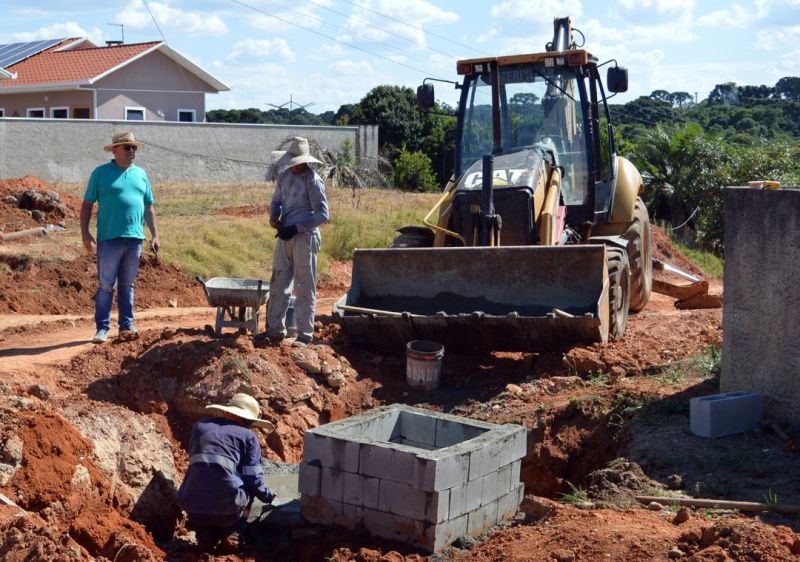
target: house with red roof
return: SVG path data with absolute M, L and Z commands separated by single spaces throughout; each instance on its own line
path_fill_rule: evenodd
M 161 121 L 204 122 L 206 109 L 205 95 L 230 90 L 227 86 L 163 42 L 124 44 L 113 42 L 99 47 L 83 37 L 0 45 L 0 117 L 22 117 Z

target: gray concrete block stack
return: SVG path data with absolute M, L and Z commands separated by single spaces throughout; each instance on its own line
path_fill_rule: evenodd
M 302 515 L 310 521 L 322 524 L 338 524 L 350 528 L 364 528 L 375 535 L 410 543 L 434 552 L 448 545 L 459 536 L 475 536 L 515 513 L 523 497 L 523 485 L 520 481 L 521 461 L 526 452 L 526 430 L 522 426 L 492 424 L 402 405 L 381 407 L 368 413 L 329 424 L 306 432 L 299 481 Z
M 739 391 L 692 398 L 690 402 L 690 429 L 693 434 L 703 437 L 718 437 L 755 430 L 761 425 L 763 416 L 763 394 L 759 393 L 743 391 Z

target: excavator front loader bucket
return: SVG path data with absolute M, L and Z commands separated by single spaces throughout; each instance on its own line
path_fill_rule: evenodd
M 401 351 L 410 340 L 423 339 L 440 342 L 447 348 L 468 351 L 543 351 L 564 349 L 576 345 L 607 341 L 609 313 L 606 250 L 604 245 L 575 245 L 563 247 L 542 246 L 382 249 L 355 250 L 351 288 L 333 307 L 333 316 L 353 342 L 385 350 Z

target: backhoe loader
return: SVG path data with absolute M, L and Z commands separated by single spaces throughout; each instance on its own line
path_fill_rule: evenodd
M 333 307 L 333 315 L 353 342 L 385 349 L 401 349 L 410 340 L 429 339 L 454 349 L 477 351 L 547 351 L 623 337 L 629 311 L 642 310 L 652 291 L 651 239 L 648 212 L 642 200 L 643 180 L 633 164 L 616 153 L 606 91 L 614 93 L 627 91 L 627 70 L 614 64 L 608 67 L 604 88 L 597 59 L 575 43 L 570 18 L 555 19 L 553 41 L 540 53 L 458 60 L 457 73 L 463 77 L 457 114 L 455 169 L 439 200 L 419 226 L 403 227 L 392 248 L 355 250 L 350 290 Z M 427 80 L 417 90 L 418 103 L 423 110 L 434 107 L 434 86 Z

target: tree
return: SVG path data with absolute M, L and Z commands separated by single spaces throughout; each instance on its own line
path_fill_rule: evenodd
M 734 82 L 728 82 L 726 83 L 716 85 L 708 97 L 708 102 L 711 103 L 734 104 L 738 104 L 739 100 L 739 94 L 737 86 Z
M 335 114 L 334 123 L 337 125 L 348 125 L 350 121 L 352 114 L 357 106 L 354 104 L 345 104 L 341 105 Z
M 671 94 L 665 90 L 654 90 L 650 95 L 651 98 L 660 101 L 666 102 L 672 104 L 673 99 Z
M 361 100 L 351 116 L 350 123 L 361 124 L 379 124 L 379 145 L 384 149 L 396 149 L 406 146 L 410 151 L 418 150 L 423 129 L 423 120 L 416 104 L 416 96 L 413 90 L 408 87 L 387 85 L 381 85 L 374 88 Z
M 791 100 L 800 100 L 800 77 L 783 77 L 775 84 L 775 92 L 780 97 Z
M 670 95 L 672 96 L 671 100 L 674 106 L 681 108 L 687 107 L 691 105 L 694 99 L 690 93 L 686 92 L 674 92 Z

